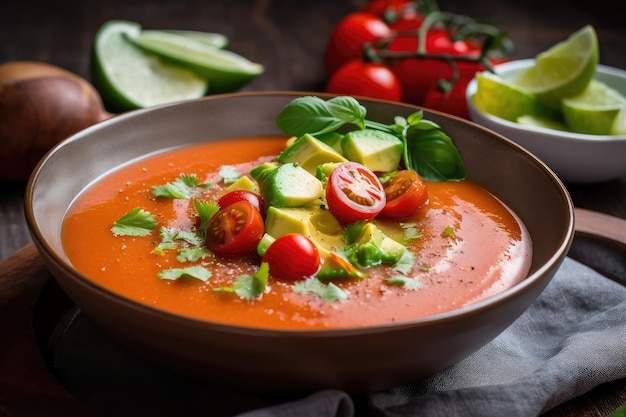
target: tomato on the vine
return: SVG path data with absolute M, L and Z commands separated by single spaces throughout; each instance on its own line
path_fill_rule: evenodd
M 426 203 L 428 199 L 428 195 L 426 183 L 422 180 L 416 172 L 409 170 L 401 170 L 390 179 L 383 184 L 384 189 L 386 196 L 386 203 L 380 214 L 392 218 L 403 218 L 409 216 Z
M 453 74 L 453 70 L 449 63 L 442 59 L 409 57 L 389 60 L 389 66 L 398 77 L 402 86 L 403 96 L 402 101 L 412 104 L 422 105 L 427 93 L 432 86 L 436 86 L 440 79 L 450 80 Z M 427 32 L 426 43 L 426 53 L 433 54 L 449 54 L 453 57 L 458 56 L 477 58 L 480 53 L 480 47 L 469 42 L 463 41 L 451 41 L 447 31 L 440 29 L 435 29 Z M 395 39 L 389 46 L 389 51 L 400 52 L 406 52 L 417 51 L 419 42 L 417 36 L 403 36 Z M 473 76 L 476 71 L 481 71 L 486 68 L 481 64 L 476 62 L 463 62 L 457 61 L 457 65 L 461 74 L 469 74 Z
M 304 279 L 316 273 L 320 266 L 320 258 L 318 250 L 314 243 L 307 237 L 298 233 L 290 233 L 279 237 L 273 242 L 272 242 L 263 255 L 262 262 L 267 262 L 269 266 L 269 272 L 274 278 L 285 281 L 295 281 Z
M 431 86 L 427 92 L 422 105 L 427 108 L 443 112 L 467 119 L 470 119 L 466 96 L 466 88 L 472 78 L 471 76 L 463 76 L 453 85 L 451 89 L 447 91 L 443 91 L 436 85 Z
M 370 62 L 365 62 L 355 59 L 343 65 L 331 76 L 326 85 L 325 91 L 330 93 L 346 95 L 361 96 L 390 100 L 395 101 L 400 101 L 402 97 L 402 91 L 400 82 L 397 76 L 386 66 L 381 64 Z
M 331 213 L 340 221 L 346 223 L 372 219 L 382 211 L 386 202 L 385 191 L 377 176 L 370 170 L 361 164 L 352 161 L 342 163 L 335 167 L 328 179 L 326 190 L 326 202 Z
M 362 11 L 368 12 L 378 16 L 393 30 L 400 31 L 418 29 L 425 18 L 418 11 L 414 0 L 371 0 L 363 7 Z
M 371 13 L 363 12 L 358 11 L 348 14 L 336 25 L 330 36 L 325 50 L 324 63 L 326 75 L 329 76 L 334 73 L 337 69 L 347 62 L 354 59 L 358 59 L 363 58 L 364 44 L 380 38 L 388 38 L 392 32 L 388 25 L 381 20 L 379 16 Z
M 223 195 L 218 201 L 218 205 L 222 208 L 226 207 L 238 201 L 245 200 L 250 202 L 260 213 L 264 213 L 264 204 L 262 196 L 249 190 L 241 189 L 230 191 Z
M 217 255 L 227 257 L 248 255 L 256 252 L 256 248 L 264 233 L 264 224 L 262 214 L 248 201 L 244 200 L 240 200 L 221 209 L 212 217 L 207 229 L 205 242 L 208 249 Z

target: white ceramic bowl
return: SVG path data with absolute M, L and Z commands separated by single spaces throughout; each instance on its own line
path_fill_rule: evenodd
M 477 108 L 472 99 L 478 85 L 475 78 L 468 85 L 466 92 L 466 99 L 471 120 L 502 135 L 524 147 L 546 163 L 563 181 L 577 183 L 594 183 L 613 179 L 626 174 L 626 135 L 599 135 L 581 134 L 518 124 L 486 113 Z M 626 95 L 626 71 L 598 64 L 595 78 Z M 495 66 L 495 72 L 506 78 L 534 63 L 534 59 L 524 59 L 509 62 Z

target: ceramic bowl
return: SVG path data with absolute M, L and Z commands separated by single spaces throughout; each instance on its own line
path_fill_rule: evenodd
M 166 367 L 184 374 L 231 386 L 262 391 L 301 391 L 328 388 L 344 389 L 349 392 L 370 392 L 425 378 L 463 359 L 493 339 L 511 324 L 531 305 L 551 279 L 567 253 L 574 234 L 573 205 L 564 185 L 550 169 L 527 151 L 503 137 L 466 120 L 425 110 L 425 116 L 439 124 L 455 141 L 465 160 L 469 175 L 513 208 L 525 224 L 534 243 L 531 270 L 523 281 L 503 293 L 454 311 L 409 321 L 374 326 L 333 330 L 269 330 L 220 324 L 168 313 L 123 297 L 100 286 L 76 271 L 66 257 L 61 240 L 61 224 L 68 206 L 85 187 L 118 165 L 164 148 L 196 142 L 253 135 L 280 134 L 275 124 L 275 118 L 286 104 L 297 97 L 310 94 L 294 92 L 266 92 L 213 96 L 199 100 L 135 111 L 116 116 L 69 137 L 50 151 L 37 166 L 27 185 L 25 212 L 33 240 L 46 266 L 68 296 L 101 328 L 120 343 Z M 368 119 L 389 122 L 397 115 L 407 116 L 420 108 L 403 104 L 364 99 L 360 102 L 368 108 Z
M 486 113 L 477 108 L 472 99 L 477 87 L 476 79 L 472 79 L 468 85 L 466 91 L 466 99 L 471 120 L 501 134 L 522 146 L 540 158 L 565 182 L 580 183 L 592 183 L 610 180 L 626 174 L 626 135 L 599 135 L 581 134 L 518 124 Z M 595 77 L 626 96 L 626 71 L 598 64 Z M 534 59 L 522 59 L 495 66 L 495 72 L 506 78 L 523 69 L 533 65 Z

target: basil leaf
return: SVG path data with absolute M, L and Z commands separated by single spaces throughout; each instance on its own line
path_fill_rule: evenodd
M 361 129 L 365 128 L 364 120 L 366 115 L 366 108 L 360 104 L 357 100 L 352 97 L 346 96 L 340 96 L 329 99 L 326 103 L 328 108 L 332 115 L 345 122 L 346 123 L 351 123 L 356 125 Z
M 421 121 L 418 125 L 412 126 L 407 130 L 406 141 L 404 152 L 404 161 L 407 168 L 416 171 L 424 180 L 433 181 L 459 181 L 465 179 L 467 174 L 463 160 L 458 150 L 448 135 L 438 128 L 436 124 L 423 123 L 427 121 Z
M 295 99 L 288 103 L 277 117 L 276 124 L 280 130 L 289 135 L 300 137 L 306 133 L 313 135 L 331 132 L 346 123 L 332 114 L 328 108 L 326 101 L 318 97 L 312 96 L 303 96 Z

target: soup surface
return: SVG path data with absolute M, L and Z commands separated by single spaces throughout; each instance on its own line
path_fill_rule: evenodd
M 384 281 L 395 274 L 391 266 L 384 265 L 368 268 L 364 279 L 343 279 L 332 282 L 349 296 L 344 300 L 326 301 L 316 295 L 294 291 L 294 283 L 268 279 L 266 291 L 254 299 L 244 299 L 233 293 L 213 291 L 217 288 L 232 286 L 237 276 L 254 274 L 259 268 L 260 257 L 221 258 L 211 254 L 194 261 L 177 259 L 178 253 L 174 250 L 155 251 L 160 239 L 157 229 L 147 236 L 120 236 L 112 233 L 112 224 L 133 209 L 139 207 L 153 214 L 160 225 L 172 230 L 193 230 L 192 202 L 188 199 L 162 199 L 151 194 L 152 187 L 171 182 L 182 174 L 194 174 L 202 181 L 213 185 L 203 190 L 201 198 L 217 199 L 229 185 L 223 182 L 223 166 L 231 167 L 242 174 L 261 163 L 272 159 L 284 149 L 286 137 L 254 137 L 212 142 L 168 150 L 131 163 L 108 174 L 86 189 L 68 211 L 62 229 L 62 236 L 67 256 L 75 267 L 89 279 L 117 293 L 152 307 L 210 321 L 247 326 L 279 328 L 341 328 L 403 321 L 456 309 L 504 291 L 524 278 L 529 270 L 532 244 L 523 225 L 511 210 L 486 190 L 470 180 L 455 182 L 427 182 L 429 201 L 411 217 L 380 226 L 395 238 L 394 229 L 405 234 L 404 243 L 416 257 L 409 275 L 415 285 L 407 286 L 390 285 Z M 212 272 L 207 281 L 186 277 L 174 280 L 158 278 L 161 271 L 199 264 Z M 412 232 L 411 239 L 406 239 L 406 231 Z

